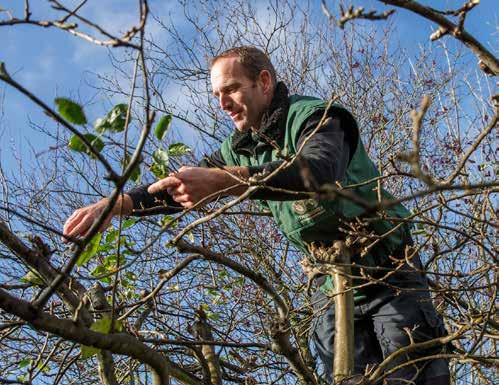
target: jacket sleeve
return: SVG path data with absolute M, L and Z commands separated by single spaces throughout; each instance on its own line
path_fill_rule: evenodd
M 304 124 L 300 132 L 297 143 L 297 148 L 305 143 L 300 155 L 300 160 L 294 161 L 292 165 L 280 171 L 267 182 L 267 188 L 260 189 L 252 195 L 250 199 L 261 200 L 294 200 L 306 198 L 308 195 L 292 194 L 273 190 L 276 189 L 303 192 L 315 191 L 322 185 L 326 183 L 333 183 L 344 178 L 348 164 L 356 148 L 358 135 L 357 126 L 351 116 L 336 114 L 333 109 L 330 115 L 331 119 L 316 132 L 312 137 L 307 140 L 307 136 L 316 128 L 324 112 L 319 111 L 311 116 Z M 148 185 L 140 185 L 126 192 L 132 199 L 134 206 L 132 214 L 137 216 L 174 213 L 184 210 L 167 192 L 152 194 L 147 193 Z M 226 163 L 219 149 L 209 156 L 205 156 L 199 163 L 199 167 L 225 167 Z M 280 166 L 284 160 L 280 160 L 249 167 L 250 176 L 260 173 L 268 174 Z
M 135 187 L 125 192 L 126 194 L 130 196 L 133 202 L 133 210 L 131 215 L 136 216 L 142 216 L 160 214 L 171 214 L 183 211 L 183 207 L 179 203 L 175 202 L 171 196 L 166 192 L 162 192 L 154 194 L 150 194 L 147 190 L 150 184 L 144 184 Z M 206 156 L 197 164 L 201 167 L 222 167 L 226 165 L 221 154 L 220 149 L 208 156 Z
M 310 138 L 306 139 L 309 134 L 315 130 L 323 114 L 323 110 L 312 115 L 304 124 L 300 132 L 297 144 L 297 149 L 305 142 L 299 158 L 289 166 L 280 171 L 268 181 L 266 185 L 271 188 L 263 188 L 252 194 L 252 199 L 273 200 L 294 200 L 304 198 L 308 195 L 291 194 L 271 189 L 274 188 L 299 192 L 306 192 L 315 191 L 325 183 L 333 183 L 344 178 L 350 160 L 356 148 L 358 135 L 356 123 L 351 116 L 334 114 L 334 110 L 330 114 L 330 119 Z M 269 174 L 280 166 L 285 161 L 279 160 L 256 166 L 249 167 L 250 175 L 258 173 Z

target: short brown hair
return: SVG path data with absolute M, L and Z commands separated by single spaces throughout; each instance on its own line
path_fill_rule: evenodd
M 265 70 L 269 71 L 274 85 L 276 84 L 276 71 L 269 58 L 268 55 L 259 49 L 253 46 L 241 46 L 239 47 L 234 47 L 222 52 L 210 60 L 209 68 L 211 69 L 213 66 L 219 59 L 233 57 L 237 57 L 239 62 L 243 67 L 247 75 L 251 80 L 256 81 L 261 71 Z

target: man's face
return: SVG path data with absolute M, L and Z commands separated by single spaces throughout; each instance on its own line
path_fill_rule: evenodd
M 267 71 L 262 71 L 257 79 L 254 81 L 248 78 L 245 74 L 243 66 L 239 63 L 237 57 L 230 57 L 228 58 L 222 58 L 216 61 L 211 70 L 211 80 L 213 91 L 213 95 L 218 99 L 221 109 L 229 115 L 239 131 L 245 131 L 253 127 L 258 130 L 263 113 L 269 105 L 272 98 L 272 91 L 270 75 Z

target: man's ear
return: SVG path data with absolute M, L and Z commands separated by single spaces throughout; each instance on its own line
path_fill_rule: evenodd
M 272 78 L 270 72 L 267 70 L 262 70 L 259 75 L 259 80 L 261 83 L 264 93 L 270 93 L 272 90 Z

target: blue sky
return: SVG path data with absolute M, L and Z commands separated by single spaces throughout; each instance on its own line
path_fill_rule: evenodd
M 60 30 L 26 26 L 0 27 L 0 61 L 4 61 L 10 74 L 48 104 L 53 106 L 53 98 L 60 96 L 70 97 L 83 103 L 91 121 L 101 115 L 112 105 L 123 100 L 109 100 L 87 84 L 95 81 L 95 74 L 113 73 L 107 49 L 89 43 Z M 54 144 L 54 140 L 34 129 L 29 122 L 35 122 L 50 132 L 56 133 L 56 124 L 45 116 L 41 111 L 22 95 L 5 84 L 0 83 L 0 165 L 8 176 L 17 172 L 19 166 L 16 161 L 17 157 L 31 165 L 34 158 L 33 154 L 45 151 Z M 85 16 L 104 25 L 112 32 L 124 32 L 137 22 L 137 0 L 89 0 L 85 8 Z M 465 27 L 491 50 L 497 52 L 498 22 L 497 0 L 482 0 L 480 6 L 470 13 Z M 421 46 L 429 45 L 428 37 L 435 28 L 432 24 L 407 12 L 398 10 L 393 18 L 401 45 L 415 55 Z M 184 17 L 175 1 L 154 0 L 150 2 L 153 13 L 160 17 L 171 18 L 181 30 Z M 167 37 L 152 20 L 146 33 L 165 48 L 170 44 Z M 0 8 L 8 10 L 15 16 L 22 16 L 23 0 L 0 0 Z M 33 0 L 33 18 L 44 18 L 52 14 L 43 0 Z M 462 5 L 462 1 L 423 1 L 433 7 L 444 8 L 448 5 L 455 8 Z M 358 5 L 362 5 L 368 10 L 374 8 L 384 10 L 388 8 L 373 1 L 353 1 Z M 183 96 L 171 91 L 168 99 L 177 100 Z M 174 125 L 174 129 L 181 135 L 180 126 Z M 319 0 L 313 0 L 319 13 Z M 0 13 L 0 18 L 5 19 L 6 13 Z M 76 0 L 64 4 L 77 4 Z M 259 0 L 262 6 L 267 2 Z M 185 141 L 193 141 L 188 136 Z M 470 67 L 470 72 L 477 69 Z M 448 43 L 451 38 L 445 38 Z
M 51 105 L 54 98 L 58 96 L 70 97 L 84 103 L 92 120 L 111 106 L 114 101 L 106 100 L 86 83 L 95 81 L 95 73 L 109 73 L 113 71 L 108 55 L 108 50 L 77 38 L 63 31 L 29 26 L 16 26 L 14 27 L 0 27 L 0 61 L 4 61 L 10 74 L 18 81 L 28 87 L 32 92 Z M 6 172 L 15 170 L 14 153 L 24 160 L 32 160 L 32 151 L 39 152 L 47 149 L 53 144 L 52 139 L 40 134 L 30 126 L 30 122 L 35 122 L 49 130 L 56 126 L 40 110 L 24 97 L 10 87 L 0 83 L 0 98 L 3 102 L 0 118 L 0 163 Z M 137 22 L 137 2 L 130 0 L 90 0 L 85 7 L 84 15 L 103 25 L 112 32 L 124 32 Z M 465 27 L 483 42 L 489 49 L 497 51 L 497 24 L 498 14 L 493 0 L 482 0 L 480 5 L 470 13 Z M 415 17 L 404 11 L 398 11 L 394 17 L 402 46 L 415 52 L 419 46 L 428 44 L 428 36 L 435 27 L 431 23 Z M 152 11 L 156 16 L 173 19 L 178 27 L 182 28 L 183 16 L 174 1 L 150 1 Z M 156 23 L 150 22 L 147 34 L 162 45 L 168 46 L 168 39 Z M 0 1 L 0 7 L 11 12 L 15 16 L 22 16 L 23 1 L 19 0 Z M 35 1 L 32 6 L 33 18 L 43 18 L 55 13 L 41 1 Z M 455 7 L 460 5 L 461 1 L 426 1 L 422 3 L 443 9 L 448 4 Z M 374 8 L 382 10 L 389 8 L 372 1 L 356 1 L 355 4 L 362 5 L 368 10 Z M 168 97 L 174 99 L 182 96 L 173 94 Z M 78 1 L 69 1 L 64 4 L 76 4 Z M 4 20 L 8 13 L 2 12 L 1 16 Z M 334 1 L 329 1 L 332 10 Z M 318 11 L 320 1 L 316 1 Z

